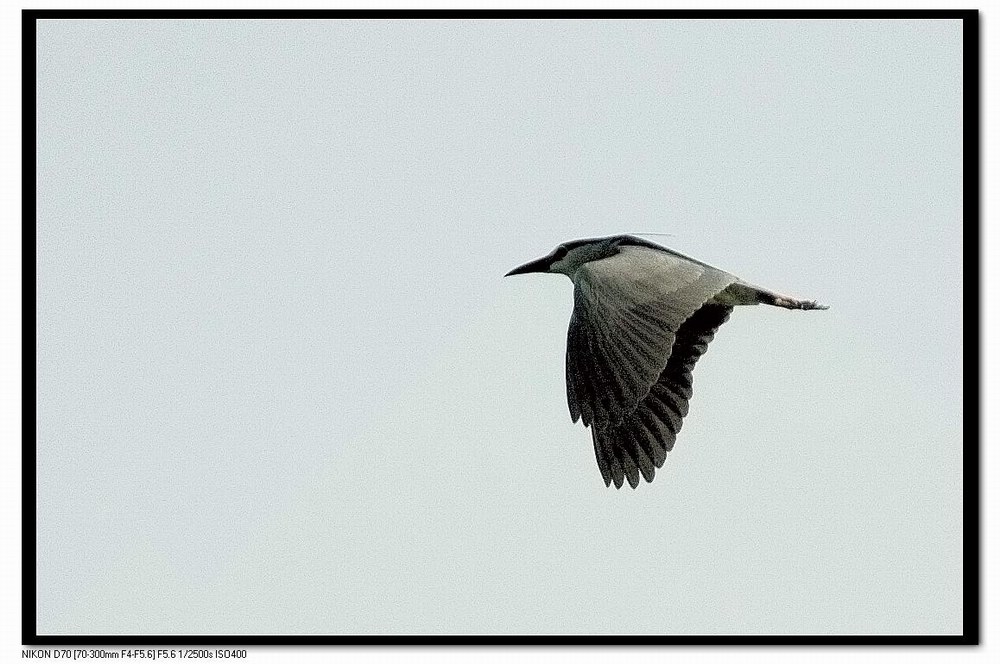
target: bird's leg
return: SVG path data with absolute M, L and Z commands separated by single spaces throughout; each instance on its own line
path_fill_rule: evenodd
M 785 296 L 774 294 L 773 300 L 770 304 L 788 309 L 807 310 L 824 310 L 830 308 L 826 305 L 822 305 L 815 301 L 801 300 Z

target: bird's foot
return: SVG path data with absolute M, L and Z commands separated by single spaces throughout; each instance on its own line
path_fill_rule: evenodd
M 775 296 L 773 305 L 789 309 L 806 310 L 824 310 L 830 308 L 826 305 L 820 304 L 816 301 L 799 300 L 785 296 Z

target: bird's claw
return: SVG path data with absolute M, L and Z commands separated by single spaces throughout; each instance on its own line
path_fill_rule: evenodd
M 814 300 L 812 301 L 802 301 L 800 304 L 800 308 L 804 310 L 825 310 L 829 308 L 829 306 L 820 304 Z
M 830 308 L 826 305 L 819 304 L 817 301 L 798 300 L 788 297 L 776 296 L 774 303 L 777 306 L 789 309 L 808 310 L 824 310 Z

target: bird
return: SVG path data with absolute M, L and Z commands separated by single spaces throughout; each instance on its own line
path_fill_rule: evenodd
M 735 306 L 763 304 L 795 310 L 822 310 L 827 306 L 778 294 L 749 283 L 729 273 L 648 240 L 630 234 L 565 241 L 547 255 L 510 270 L 504 277 L 532 273 L 564 274 L 574 283 L 574 307 L 569 324 L 565 363 L 567 398 L 571 419 L 590 429 L 597 462 L 605 486 L 621 489 L 625 481 L 635 490 L 641 479 L 651 483 L 674 445 L 692 398 L 692 370 L 721 325 L 727 321 Z

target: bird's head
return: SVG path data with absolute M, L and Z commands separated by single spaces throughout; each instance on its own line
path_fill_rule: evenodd
M 628 243 L 629 236 L 612 236 L 607 237 L 576 240 L 562 243 L 547 255 L 515 268 L 509 272 L 505 276 L 538 272 L 543 273 L 559 273 L 567 275 L 571 278 L 578 268 L 586 263 L 616 255 L 619 251 L 619 244 Z

